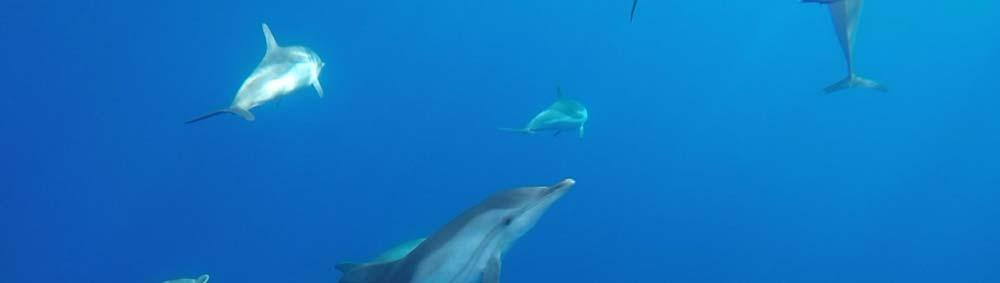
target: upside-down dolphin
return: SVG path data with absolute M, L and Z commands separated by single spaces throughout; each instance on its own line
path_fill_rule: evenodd
M 308 48 L 300 46 L 279 46 L 266 23 L 262 25 L 267 47 L 264 57 L 249 77 L 244 81 L 230 107 L 202 115 L 186 122 L 193 123 L 224 113 L 230 113 L 235 114 L 249 121 L 255 120 L 254 116 L 249 110 L 270 101 L 289 94 L 303 86 L 312 85 L 321 98 L 324 94 L 318 78 L 324 64 L 318 55 Z
M 204 274 L 196 278 L 192 279 L 188 278 L 184 278 L 171 280 L 164 281 L 163 283 L 207 283 L 209 279 L 209 275 L 208 274 Z
M 498 192 L 477 205 L 470 208 L 418 245 L 404 256 L 395 261 L 358 264 L 340 264 L 336 267 L 344 273 L 339 283 L 499 283 L 502 255 L 519 238 L 529 231 L 552 204 L 563 196 L 576 183 L 571 178 L 551 186 L 545 187 L 527 187 Z
M 508 128 L 500 128 L 500 130 L 532 134 L 537 132 L 546 130 L 555 131 L 556 136 L 564 130 L 577 130 L 580 138 L 584 136 L 584 127 L 588 117 L 588 111 L 581 102 L 571 99 L 565 97 L 560 87 L 557 87 L 557 101 L 535 116 L 525 127 L 520 129 Z
M 827 87 L 822 90 L 826 93 L 830 93 L 850 88 L 854 88 L 858 87 L 875 89 L 884 92 L 889 91 L 886 87 L 875 81 L 856 75 L 853 63 L 854 48 L 853 50 L 855 36 L 864 0 L 802 0 L 803 3 L 813 3 L 824 4 L 828 6 L 833 20 L 835 31 L 837 35 L 846 60 L 848 74 L 846 78 Z

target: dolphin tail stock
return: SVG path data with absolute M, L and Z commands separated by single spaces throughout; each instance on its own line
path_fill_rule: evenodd
M 228 113 L 234 114 L 243 118 L 248 121 L 254 121 L 255 117 L 252 113 L 246 110 L 240 108 L 234 107 L 230 107 L 232 108 L 218 110 L 199 116 L 185 122 L 185 124 L 190 124 L 204 120 L 221 114 Z
M 863 88 L 874 89 L 883 92 L 888 92 L 888 88 L 881 84 L 873 80 L 865 78 L 852 74 L 851 73 L 848 77 L 829 86 L 823 89 L 823 94 L 831 94 L 831 93 L 851 88 Z
M 498 128 L 498 130 L 508 132 L 513 132 L 525 134 L 535 134 L 535 132 L 529 129 L 525 128 L 518 129 L 516 128 Z

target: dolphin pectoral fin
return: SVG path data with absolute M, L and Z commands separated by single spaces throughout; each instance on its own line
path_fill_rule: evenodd
M 509 132 L 513 132 L 525 134 L 534 134 L 534 131 L 532 131 L 528 129 L 524 129 L 508 128 L 498 128 L 498 130 L 503 131 Z
M 201 121 L 221 114 L 228 113 L 234 114 L 239 116 L 243 118 L 248 121 L 252 121 L 256 119 L 253 114 L 246 110 L 234 107 L 232 108 L 219 110 L 208 113 L 194 118 L 185 122 L 185 124 L 189 124 Z
M 204 274 L 196 278 L 195 282 L 198 283 L 207 283 L 209 279 L 210 278 L 208 274 Z
M 633 0 L 633 3 L 630 15 L 630 22 L 633 22 L 636 11 L 638 0 Z
M 501 270 L 501 259 L 499 254 L 490 259 L 482 275 L 481 283 L 499 283 L 500 276 Z
M 581 125 L 578 130 L 578 136 L 581 140 L 583 138 L 584 134 L 584 127 L 585 126 Z
M 874 89 L 883 92 L 888 92 L 888 88 L 873 80 L 867 79 L 859 76 L 853 75 L 849 75 L 848 77 L 829 86 L 823 89 L 823 94 L 831 94 L 831 93 L 851 88 L 865 88 Z
M 324 92 L 322 87 L 319 81 L 317 79 L 317 81 L 312 84 L 312 85 L 316 91 L 319 96 L 320 97 L 324 97 Z
M 266 23 L 262 23 L 262 28 L 265 38 L 267 46 L 267 49 L 270 53 L 270 51 L 279 47 L 269 27 Z

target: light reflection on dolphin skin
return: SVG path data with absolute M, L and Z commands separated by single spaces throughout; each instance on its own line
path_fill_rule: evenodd
M 869 88 L 885 92 L 889 91 L 886 87 L 873 80 L 861 77 L 855 73 L 853 56 L 854 54 L 854 44 L 855 36 L 863 4 L 863 0 L 803 0 L 802 3 L 815 3 L 827 5 L 833 20 L 835 31 L 839 41 L 846 60 L 848 74 L 845 78 L 823 89 L 823 92 L 827 94 L 851 88 Z
M 243 83 L 229 108 L 219 110 L 202 115 L 186 122 L 190 124 L 225 113 L 235 114 L 249 121 L 253 121 L 255 117 L 249 110 L 273 100 L 288 95 L 302 87 L 311 85 L 322 98 L 323 90 L 318 79 L 320 73 L 325 64 L 316 53 L 306 47 L 298 46 L 291 46 L 283 47 L 278 44 L 267 24 L 262 24 L 267 50 L 263 58 L 254 71 Z
M 550 206 L 566 194 L 575 183 L 573 179 L 566 179 L 552 186 L 518 188 L 499 192 L 467 210 L 410 251 L 406 251 L 406 245 L 401 245 L 400 251 L 394 252 L 392 257 L 405 253 L 406 255 L 396 260 L 388 262 L 372 262 L 361 264 L 342 263 L 336 267 L 344 273 L 339 283 L 499 283 L 502 256 L 514 242 L 534 227 L 537 222 Z

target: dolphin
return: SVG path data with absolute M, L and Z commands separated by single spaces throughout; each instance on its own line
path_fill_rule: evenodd
M 249 121 L 253 121 L 255 117 L 249 110 L 270 101 L 289 94 L 304 86 L 311 85 L 322 98 L 323 90 L 318 77 L 325 64 L 316 53 L 306 47 L 298 46 L 279 46 L 267 24 L 262 24 L 263 31 L 267 47 L 265 55 L 254 71 L 242 84 L 229 108 L 219 110 L 202 115 L 186 122 L 190 124 L 225 113 L 235 114 Z
M 508 128 L 501 128 L 499 130 L 532 134 L 541 131 L 548 130 L 555 131 L 556 136 L 564 130 L 578 130 L 578 135 L 581 139 L 584 134 L 584 126 L 588 118 L 588 111 L 581 102 L 571 99 L 565 97 L 560 87 L 557 87 L 557 101 L 538 114 L 530 121 L 526 127 L 520 129 Z
M 637 6 L 638 0 L 633 0 L 633 4 L 631 9 L 630 18 L 630 22 L 633 22 Z
M 864 0 L 802 0 L 803 3 L 813 3 L 824 4 L 828 6 L 833 20 L 835 31 L 837 35 L 846 60 L 848 73 L 846 78 L 827 87 L 823 91 L 828 94 L 834 92 L 851 88 L 869 88 L 878 90 L 886 93 L 889 89 L 875 81 L 856 75 L 853 63 L 854 48 L 853 49 L 856 30 L 859 20 Z
M 499 283 L 502 255 L 510 248 L 513 242 L 530 230 L 553 203 L 561 198 L 576 182 L 570 178 L 551 186 L 518 188 L 499 192 L 467 210 L 417 246 L 411 252 L 395 261 L 358 264 L 338 264 L 337 268 L 344 273 L 339 283 Z
M 209 275 L 208 274 L 204 274 L 195 279 L 185 278 L 171 280 L 163 281 L 163 283 L 207 283 L 209 279 Z

